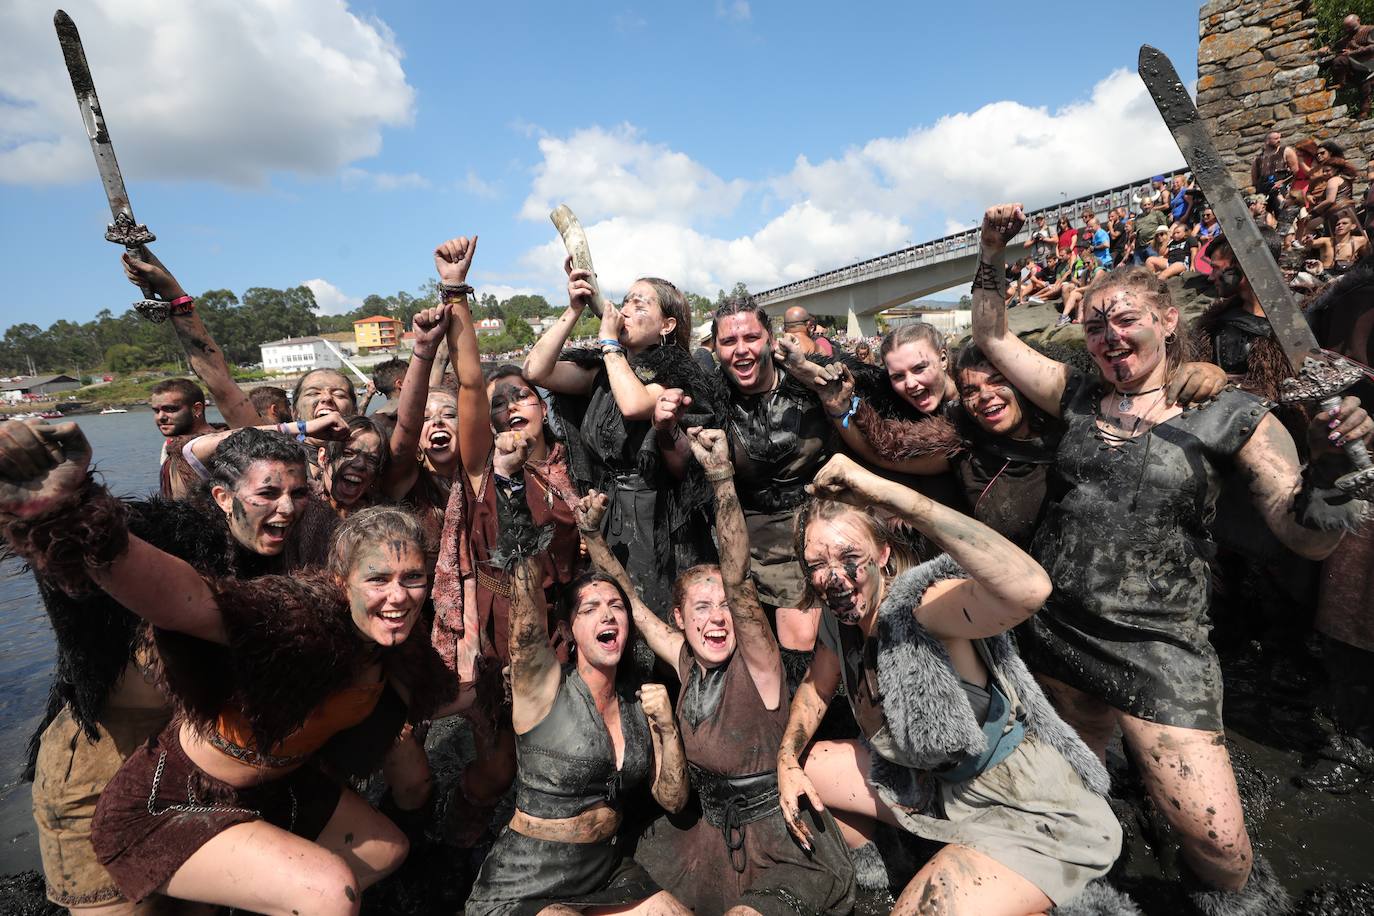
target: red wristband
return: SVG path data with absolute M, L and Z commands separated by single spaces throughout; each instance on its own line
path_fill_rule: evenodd
M 169 304 L 169 310 L 171 315 L 182 315 L 191 313 L 193 311 L 194 299 L 191 295 L 184 295 L 173 300 Z

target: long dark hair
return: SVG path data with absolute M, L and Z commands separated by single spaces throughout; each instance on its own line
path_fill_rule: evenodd
M 589 586 L 601 583 L 609 584 L 616 590 L 624 605 L 627 617 L 627 636 L 621 659 L 617 664 L 616 681 L 617 686 L 627 685 L 632 677 L 634 665 L 629 655 L 637 632 L 634 623 L 633 605 L 630 597 L 618 581 L 608 574 L 599 570 L 590 570 L 580 574 L 565 586 L 560 593 L 557 609 L 558 619 L 568 622 L 570 630 L 573 616 L 579 603 L 582 590 Z M 571 647 L 576 650 L 575 640 Z
M 221 486 L 230 491 L 234 491 L 251 465 L 257 461 L 267 461 L 306 465 L 307 457 L 303 447 L 280 433 L 248 427 L 237 430 L 224 439 L 205 463 L 206 468 L 209 473 L 208 487 Z

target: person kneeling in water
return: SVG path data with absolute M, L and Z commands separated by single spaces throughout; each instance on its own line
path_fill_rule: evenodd
M 678 723 L 702 817 L 683 831 L 667 818 L 660 819 L 638 848 L 657 878 L 695 912 L 750 916 L 792 916 L 801 902 L 806 913 L 847 914 L 854 906 L 854 873 L 839 830 L 827 812 L 816 812 L 807 822 L 817 839 L 816 848 L 802 851 L 791 838 L 778 803 L 775 757 L 787 720 L 786 684 L 778 643 L 765 615 L 750 575 L 750 543 L 744 516 L 736 495 L 728 440 L 723 430 L 688 430 L 692 453 L 713 487 L 721 566 L 699 565 L 684 572 L 675 583 L 674 627 L 660 620 L 642 601 L 632 598 L 634 620 L 659 658 L 677 671 L 682 685 L 678 700 Z M 628 590 L 628 577 L 599 532 L 607 497 L 592 491 L 579 505 L 578 520 L 591 560 Z
M 815 842 L 800 813 L 803 796 L 815 810 L 831 809 L 854 846 L 869 838 L 878 820 L 945 845 L 901 892 L 894 913 L 928 912 L 929 900 L 941 900 L 940 911 L 992 914 L 1034 914 L 1071 900 L 1112 865 L 1121 847 L 1121 829 L 1104 797 L 1110 784 L 1104 766 L 1056 714 L 1013 650 L 1006 632 L 1033 614 L 1050 593 L 1049 577 L 1025 553 L 982 524 L 859 467 L 846 456 L 834 456 L 810 487 L 817 498 L 803 509 L 798 526 L 798 552 L 811 585 L 839 623 L 841 655 L 822 647 L 795 698 L 778 757 L 779 802 L 797 840 L 808 848 Z M 874 507 L 910 525 L 948 552 L 932 560 L 905 570 L 888 527 L 872 514 Z M 865 739 L 807 744 L 842 681 Z

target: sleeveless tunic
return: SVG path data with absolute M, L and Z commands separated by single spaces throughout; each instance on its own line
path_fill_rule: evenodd
M 1043 610 L 1017 629 L 1020 649 L 1032 669 L 1060 680 L 1137 717 L 1167 725 L 1213 731 L 1222 729 L 1220 664 L 1209 641 L 1210 561 L 1215 548 L 1208 531 L 1223 478 L 1236 454 L 1274 404 L 1249 393 L 1227 388 L 1208 406 L 1187 411 L 1118 446 L 1108 446 L 1097 434 L 1096 422 L 1100 389 L 1098 381 L 1074 372 L 1062 398 L 1062 415 L 1067 425 L 1051 480 L 1047 512 L 1030 551 L 1051 577 L 1055 589 Z
M 551 710 L 533 729 L 516 737 L 517 757 L 516 808 L 538 818 L 571 818 L 601 803 L 621 811 L 625 794 L 645 787 L 651 779 L 654 765 L 649 727 L 641 706 L 631 693 L 620 692 L 619 704 L 625 753 L 618 769 L 609 733 L 583 680 L 574 667 L 567 667 Z M 622 854 L 618 834 L 598 843 L 568 843 L 536 839 L 505 827 L 483 863 L 465 908 L 466 916 L 492 916 L 496 914 L 536 914 L 549 905 L 562 904 L 577 908 L 628 904 L 653 896 L 661 889 L 634 860 Z
M 776 798 L 776 758 L 789 713 L 784 684 L 779 685 L 784 697 L 775 710 L 767 709 L 739 649 L 719 667 L 702 671 L 685 642 L 677 665 L 681 687 L 677 705 L 679 727 L 697 798 L 723 777 L 750 777 L 751 795 L 767 797 L 755 787 L 765 783 L 773 789 L 770 811 L 757 819 L 754 804 L 734 813 L 733 821 L 724 828 L 696 811 L 697 819 L 682 829 L 670 818 L 660 819 L 641 843 L 641 856 L 660 883 L 696 913 L 723 913 L 738 903 L 770 916 L 850 913 L 854 902 L 853 868 L 840 833 L 827 811 L 818 818 L 808 809 L 803 812 L 812 830 L 814 851 L 808 856 L 789 834 Z

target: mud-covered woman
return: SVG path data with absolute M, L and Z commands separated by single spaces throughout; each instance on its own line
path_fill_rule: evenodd
M 1199 899 L 1247 913 L 1278 910 L 1282 892 L 1268 866 L 1253 855 L 1223 734 L 1221 667 L 1208 640 L 1210 521 L 1223 475 L 1234 470 L 1247 482 L 1255 507 L 1279 540 L 1301 556 L 1319 560 L 1336 548 L 1344 528 L 1357 523 L 1364 505 L 1344 498 L 1333 484 L 1346 461 L 1329 447 L 1374 429 L 1357 399 L 1347 398 L 1333 415 L 1318 414 L 1311 434 L 1315 458 L 1304 470 L 1291 437 L 1271 414 L 1273 403 L 1237 389 L 1226 389 L 1208 406 L 1187 411 L 1166 402 L 1165 389 L 1184 357 L 1178 313 L 1165 286 L 1140 269 L 1118 270 L 1095 282 L 1085 299 L 1085 343 L 1100 372 L 1092 377 L 1036 353 L 1009 331 L 991 265 L 999 263 L 1005 245 L 1024 220 L 1018 205 L 1001 205 L 985 214 L 978 272 L 974 284 L 974 340 L 1008 380 L 1041 409 L 1064 421 L 1045 514 L 1031 551 L 1051 577 L 1055 589 L 1044 610 L 1017 632 L 1022 652 L 1065 716 L 1100 757 L 1118 728 L 1153 800 L 1177 833 L 1185 862 L 1200 882 Z
M 172 712 L 167 697 L 154 685 L 156 656 L 149 648 L 141 620 L 91 583 L 82 563 L 79 527 L 34 505 L 25 517 L 6 516 L 5 527 L 11 549 L 25 556 L 36 577 L 57 641 L 57 665 L 46 714 L 30 745 L 35 818 L 50 900 L 72 909 L 113 914 L 142 911 L 124 898 L 90 847 L 90 825 L 96 797 L 129 754 L 165 726 Z M 129 529 L 138 536 L 187 561 L 206 574 L 247 578 L 290 570 L 284 554 L 308 497 L 304 453 L 286 437 L 256 430 L 234 432 L 210 463 L 204 499 L 173 502 L 159 498 L 124 503 Z M 21 455 L 32 446 L 31 438 L 52 436 L 50 426 L 15 422 L 0 427 L 0 455 Z M 11 458 L 5 458 L 5 474 L 19 473 Z
M 451 803 L 453 839 L 468 846 L 486 833 L 493 810 L 515 778 L 516 761 L 509 702 L 501 670 L 511 663 L 509 643 L 512 579 L 492 558 L 500 535 L 499 501 L 512 498 L 522 499 L 536 527 L 552 527 L 551 544 L 535 558 L 540 567 L 540 585 L 551 602 L 576 575 L 579 562 L 579 538 L 572 512 L 578 496 L 572 483 L 564 445 L 554 435 L 548 423 L 545 402 L 514 366 L 497 367 L 488 378 L 482 372 L 475 328 L 465 292 L 454 298 L 451 292 L 466 273 L 476 241 L 460 237 L 439 245 L 434 254 L 444 295 L 455 299 L 447 329 L 458 382 L 457 418 L 454 423 L 455 480 L 447 502 L 434 595 L 436 615 L 432 639 L 461 682 L 472 687 L 463 713 L 472 724 L 476 750 L 474 760 L 459 780 Z
M 609 495 L 611 503 L 605 519 L 607 539 L 647 605 L 665 619 L 671 605 L 671 588 L 677 572 L 713 555 L 706 515 L 711 493 L 693 469 L 678 426 L 659 434 L 652 425 L 656 403 L 665 390 L 681 389 L 691 405 L 683 420 L 686 425 L 719 425 L 712 408 L 711 381 L 691 357 L 690 316 L 685 297 L 671 282 L 651 276 L 634 281 L 620 306 L 604 300 L 597 345 L 589 350 L 561 351 L 594 294 L 589 272 L 573 269 L 567 261 L 569 308 L 535 345 L 524 363 L 524 379 L 554 392 L 574 479 L 581 492 L 594 488 Z
M 154 893 L 264 912 L 358 913 L 361 890 L 397 866 L 407 851 L 404 838 L 390 822 L 316 769 L 311 756 L 330 736 L 367 716 L 389 683 L 410 701 L 412 716 L 425 716 L 449 695 L 447 674 L 425 641 L 407 641 L 427 589 L 418 525 L 407 513 L 376 508 L 349 519 L 335 537 L 329 570 L 254 578 L 210 577 L 130 532 L 121 504 L 88 478 L 89 445 L 73 423 L 7 439 L 0 451 L 0 512 L 24 520 L 29 537 L 13 546 L 31 562 L 61 567 L 73 580 L 84 572 L 92 585 L 152 624 L 163 676 L 178 713 L 163 731 L 132 754 L 99 796 L 92 828 L 95 853 L 127 900 L 140 902 Z M 257 522 L 257 540 L 264 545 L 280 544 L 284 534 L 279 520 L 303 495 L 303 467 L 294 465 L 294 485 L 277 500 L 231 498 L 236 523 Z
M 867 841 L 880 821 L 944 845 L 901 890 L 894 913 L 1030 914 L 1070 901 L 1111 866 L 1120 848 L 1121 830 L 1105 798 L 1109 780 L 1104 767 L 1056 714 L 1012 648 L 1006 632 L 1032 615 L 1050 592 L 1049 578 L 1025 553 L 983 524 L 860 467 L 846 456 L 835 456 L 818 475 L 798 526 L 798 553 L 811 585 L 840 626 L 840 652 L 821 649 L 794 699 L 777 759 L 780 805 L 798 842 L 807 847 L 817 842 L 803 814 L 802 804 L 833 813 L 852 846 Z M 842 683 L 865 740 L 811 742 L 816 727 Z M 880 514 L 916 529 L 947 553 L 913 566 Z
M 639 845 L 646 868 L 693 912 L 740 916 L 806 913 L 848 913 L 853 905 L 853 869 L 838 829 L 824 811 L 806 815 L 818 844 L 806 852 L 791 838 L 777 802 L 776 755 L 787 719 L 788 697 L 779 646 L 751 581 L 748 533 L 733 482 L 734 472 L 724 431 L 690 429 L 692 453 L 713 487 L 720 565 L 699 565 L 682 573 L 674 586 L 673 625 L 664 622 L 632 596 L 633 619 L 658 657 L 677 671 L 681 683 L 676 713 L 699 811 L 685 826 L 670 817 L 661 818 Z M 594 492 L 583 498 L 578 517 L 593 564 L 628 588 L 628 578 L 599 535 L 599 521 L 607 498 Z
M 689 912 L 624 852 L 619 836 L 626 802 L 648 788 L 656 802 L 669 812 L 682 809 L 688 793 L 682 747 L 665 687 L 647 682 L 637 690 L 623 678 L 622 660 L 633 633 L 629 599 L 619 584 L 603 573 L 586 573 L 565 588 L 561 610 L 571 630 L 573 661 L 562 665 L 550 642 L 541 566 L 534 557 L 546 546 L 548 534 L 535 527 L 518 493 L 501 501 L 501 540 L 494 555 L 511 577 L 510 652 L 511 712 L 518 764 L 514 814 L 487 854 L 466 905 L 467 916 L 595 912 L 681 914 Z

